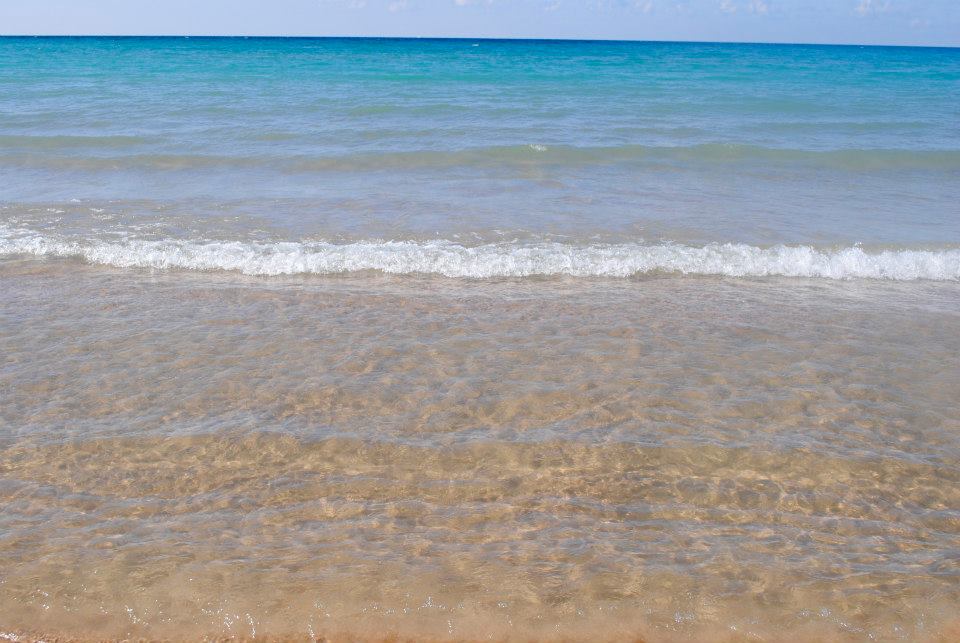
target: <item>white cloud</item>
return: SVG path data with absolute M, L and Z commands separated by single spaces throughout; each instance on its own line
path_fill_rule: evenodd
M 766 15 L 769 11 L 769 5 L 766 0 L 748 0 L 742 5 L 735 0 L 720 0 L 719 8 L 721 12 L 730 14 L 737 13 L 740 8 L 751 14 Z
M 862 16 L 887 12 L 890 8 L 890 0 L 861 0 L 855 10 L 856 13 Z

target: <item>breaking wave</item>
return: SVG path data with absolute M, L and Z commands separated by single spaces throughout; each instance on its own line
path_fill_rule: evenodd
M 621 278 L 652 273 L 752 277 L 777 276 L 815 278 L 960 281 L 960 249 L 932 250 L 902 249 L 871 252 L 856 246 L 831 249 L 782 245 L 762 247 L 736 243 L 715 243 L 702 246 L 639 243 L 584 245 L 516 242 L 466 246 L 449 241 L 367 241 L 348 243 L 207 241 L 126 239 L 110 241 L 48 236 L 35 231 L 0 229 L 0 254 L 78 258 L 94 264 L 136 268 L 234 271 L 248 275 L 338 274 L 371 271 L 400 275 L 422 274 L 475 279 L 544 276 L 608 277 Z

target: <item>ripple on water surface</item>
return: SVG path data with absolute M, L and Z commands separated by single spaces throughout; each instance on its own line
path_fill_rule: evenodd
M 3 627 L 108 636 L 376 634 L 422 637 L 569 638 L 674 640 L 795 636 L 815 640 L 947 640 L 960 596 L 957 385 L 960 380 L 956 283 L 753 281 L 671 277 L 638 281 L 460 282 L 443 279 L 371 277 L 270 279 L 184 272 L 146 274 L 63 261 L 20 259 L 3 263 L 2 405 L 0 554 Z

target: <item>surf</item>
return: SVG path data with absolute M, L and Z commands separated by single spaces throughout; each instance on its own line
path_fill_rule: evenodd
M 698 246 L 670 243 L 577 244 L 509 242 L 469 246 L 447 240 L 372 240 L 343 243 L 320 241 L 296 241 L 266 242 L 131 238 L 108 240 L 51 235 L 9 228 L 0 230 L 0 255 L 76 258 L 91 263 L 123 268 L 176 269 L 203 271 L 228 271 L 255 276 L 350 274 L 371 271 L 394 275 L 432 275 L 451 278 L 478 279 L 545 277 L 580 277 L 625 278 L 656 273 L 735 277 L 796 277 L 840 280 L 853 279 L 960 281 L 960 247 L 935 250 L 906 248 L 871 251 L 858 246 L 828 248 L 782 244 L 764 247 L 740 243 L 714 243 Z

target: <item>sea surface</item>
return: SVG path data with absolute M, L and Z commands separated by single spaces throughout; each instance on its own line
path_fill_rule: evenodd
M 960 50 L 874 47 L 474 40 L 0 37 L 0 637 L 202 639 L 211 637 L 530 641 L 953 641 L 960 638 Z

